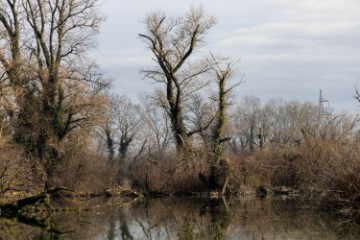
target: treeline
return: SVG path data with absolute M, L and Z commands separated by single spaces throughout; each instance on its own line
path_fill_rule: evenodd
M 243 83 L 243 77 L 237 70 L 237 61 L 212 53 L 206 54 L 205 36 L 216 23 L 216 18 L 206 15 L 202 8 L 192 8 L 184 15 L 172 16 L 159 12 L 150 14 L 143 20 L 144 32 L 138 35 L 155 60 L 154 66 L 140 70 L 143 77 L 157 84 L 153 94 L 140 96 L 137 103 L 132 103 L 128 97 L 110 94 L 107 90 L 109 82 L 95 63 L 85 55 L 95 44 L 95 37 L 103 20 L 97 0 L 52 1 L 18 0 L 9 0 L 0 2 L 0 152 L 0 195 L 4 196 L 10 191 L 36 192 L 55 186 L 63 186 L 80 191 L 96 191 L 113 186 L 120 185 L 138 189 L 148 193 L 184 193 L 215 190 L 231 193 L 241 193 L 258 188 L 270 190 L 275 186 L 289 186 L 321 197 L 321 203 L 328 202 L 333 206 L 359 211 L 360 181 L 357 174 L 359 167 L 358 117 L 345 113 L 337 114 L 313 104 L 294 101 L 288 102 L 276 99 L 263 103 L 256 97 L 251 96 L 240 98 L 234 95 L 233 89 Z

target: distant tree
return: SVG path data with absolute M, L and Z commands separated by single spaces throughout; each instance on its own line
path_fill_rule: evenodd
M 114 96 L 111 100 L 111 121 L 113 136 L 113 142 L 117 145 L 118 149 L 119 159 L 121 165 L 127 156 L 130 145 L 139 131 L 142 122 L 140 113 L 140 109 L 138 105 L 133 104 L 129 98 L 125 96 Z
M 271 100 L 269 104 L 271 107 L 269 114 L 271 125 L 270 131 L 271 133 L 271 139 L 272 143 L 279 146 L 284 145 L 289 145 L 298 144 L 301 140 L 303 136 L 304 130 L 308 134 L 313 134 L 315 129 L 319 129 L 317 114 L 318 108 L 315 104 L 307 103 L 303 103 L 296 101 L 291 101 L 287 102 L 279 99 L 277 100 Z
M 189 100 L 185 106 L 186 112 L 186 118 L 189 123 L 189 126 L 193 129 L 199 129 L 199 132 L 197 134 L 200 138 L 198 142 L 195 138 L 193 141 L 198 143 L 200 147 L 203 145 L 204 149 L 208 150 L 211 149 L 212 142 L 211 136 L 211 126 L 214 122 L 216 114 L 216 105 L 215 101 L 206 101 L 207 97 L 205 99 L 204 94 L 195 93 L 190 96 Z
M 260 119 L 262 110 L 260 99 L 256 97 L 252 96 L 247 96 L 242 99 L 237 110 L 237 121 L 240 129 L 238 133 L 239 135 L 239 144 L 241 145 L 242 151 L 246 150 L 247 151 L 253 152 L 255 149 L 257 141 L 257 137 L 260 123 Z
M 359 90 L 357 86 L 355 86 L 355 94 L 354 98 L 359 102 L 360 102 L 360 94 Z
M 142 129 L 142 133 L 143 143 L 145 140 L 148 147 L 149 152 L 157 152 L 161 153 L 165 151 L 170 145 L 173 139 L 170 120 L 168 115 L 160 105 L 158 101 L 149 95 L 141 96 L 141 113 L 142 119 L 144 126 Z
M 144 23 L 146 29 L 145 33 L 139 35 L 146 45 L 151 51 L 158 66 L 150 69 L 144 69 L 141 71 L 146 78 L 152 79 L 156 82 L 164 84 L 164 93 L 166 101 L 163 106 L 170 118 L 173 132 L 178 150 L 185 149 L 191 145 L 190 136 L 200 131 L 200 129 L 188 130 L 184 118 L 184 102 L 190 94 L 203 87 L 203 83 L 200 79 L 202 75 L 212 69 L 205 60 L 190 60 L 190 56 L 203 44 L 203 38 L 216 21 L 214 17 L 207 17 L 201 8 L 191 8 L 186 15 L 175 17 L 170 17 L 163 13 L 154 13 L 145 18 Z
M 110 98 L 109 120 L 103 126 L 103 138 L 105 141 L 110 165 L 116 174 L 117 181 L 121 181 L 125 177 L 127 166 L 127 161 L 130 147 L 135 140 L 136 142 L 136 137 L 139 133 L 142 125 L 142 120 L 140 112 L 140 107 L 137 105 L 132 103 L 128 97 L 124 95 L 115 95 Z

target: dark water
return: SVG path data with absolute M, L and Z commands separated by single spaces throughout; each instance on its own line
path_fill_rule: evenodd
M 128 239 L 198 239 L 360 239 L 360 229 L 353 224 L 337 219 L 328 213 L 322 213 L 302 204 L 296 199 L 269 198 L 261 200 L 254 198 L 224 199 L 190 198 L 151 198 L 120 204 L 116 199 L 102 200 L 95 204 L 92 211 L 81 210 L 76 212 L 60 212 L 45 216 L 31 216 L 38 219 L 38 222 L 27 222 L 23 219 L 0 219 L 0 239 L 117 239 L 121 240 Z

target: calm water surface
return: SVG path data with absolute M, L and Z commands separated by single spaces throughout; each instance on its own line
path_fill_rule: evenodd
M 223 199 L 191 198 L 156 198 L 144 199 L 125 204 L 119 208 L 116 199 L 104 200 L 97 202 L 93 211 L 86 211 L 55 213 L 48 216 L 33 216 L 38 218 L 39 222 L 28 222 L 23 219 L 19 222 L 14 219 L 0 219 L 0 239 L 110 239 L 117 239 L 121 240 L 132 239 L 268 239 L 360 239 L 360 229 L 353 224 L 334 218 L 331 214 L 321 213 L 308 206 L 300 205 L 298 199 L 267 198 L 262 200 L 255 198 Z

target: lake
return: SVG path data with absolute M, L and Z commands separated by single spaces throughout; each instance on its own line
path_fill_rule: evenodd
M 164 198 L 148 198 L 122 203 L 117 199 L 98 199 L 93 201 L 91 210 L 86 209 L 70 212 L 57 212 L 49 215 L 35 214 L 31 216 L 40 220 L 36 222 L 26 219 L 0 219 L 0 239 L 100 239 L 118 240 L 132 239 L 253 239 L 360 239 L 360 229 L 354 224 L 337 218 L 330 213 L 321 212 L 297 198 L 278 197 L 259 199 L 255 197 L 225 198 L 168 197 Z

